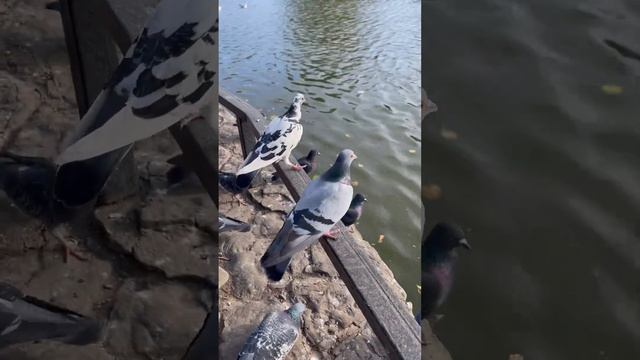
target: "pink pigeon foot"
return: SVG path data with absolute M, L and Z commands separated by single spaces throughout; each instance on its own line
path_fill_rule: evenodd
M 336 230 L 332 229 L 327 232 L 326 232 L 322 235 L 326 237 L 329 239 L 333 240 L 337 240 L 337 237 L 336 237 L 338 233 Z
M 291 170 L 295 171 L 299 171 L 303 170 L 303 167 L 298 164 L 294 164 L 291 166 Z

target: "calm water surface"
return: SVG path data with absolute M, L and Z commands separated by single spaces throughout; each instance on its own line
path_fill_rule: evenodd
M 359 157 L 352 167 L 352 180 L 359 182 L 354 191 L 363 193 L 369 199 L 358 228 L 369 242 L 373 243 L 415 305 L 419 300 L 416 285 L 419 280 L 419 247 L 422 223 L 422 208 L 419 195 L 421 154 L 420 119 L 421 45 L 420 2 L 404 0 L 390 2 L 382 0 L 302 1 L 271 0 L 247 1 L 248 7 L 242 10 L 238 1 L 220 0 L 220 70 L 222 86 L 244 98 L 269 116 L 282 115 L 297 91 L 306 95 L 307 102 L 303 108 L 304 136 L 294 155 L 298 157 L 312 149 L 320 150 L 319 171 L 327 169 L 342 148 L 352 148 Z M 383 243 L 377 243 L 381 233 L 384 237 Z
M 452 0 L 424 2 L 426 88 L 440 110 L 425 120 L 425 179 L 442 187 L 441 199 L 427 203 L 427 217 L 430 227 L 437 219 L 452 218 L 468 229 L 473 251 L 461 255 L 457 282 L 436 331 L 456 359 L 507 359 L 509 353 L 523 353 L 526 360 L 621 359 L 640 359 L 640 84 L 640 2 L 631 0 L 584 1 Z M 442 129 L 456 132 L 457 140 L 443 138 Z M 602 90 L 604 84 L 620 86 L 611 95 Z

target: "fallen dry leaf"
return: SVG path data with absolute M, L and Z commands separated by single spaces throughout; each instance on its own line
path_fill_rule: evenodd
M 621 86 L 617 85 L 610 84 L 606 84 L 601 86 L 601 88 L 604 93 L 608 95 L 618 95 L 623 93 L 623 89 Z

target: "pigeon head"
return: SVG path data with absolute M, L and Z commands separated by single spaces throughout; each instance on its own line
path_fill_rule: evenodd
M 316 150 L 310 150 L 307 156 L 307 157 L 309 160 L 310 161 L 314 161 L 316 157 L 320 155 L 320 153 Z
M 470 251 L 471 248 L 465 237 L 464 231 L 458 225 L 443 222 L 436 224 L 436 225 L 428 236 L 422 250 L 445 252 L 451 251 L 459 247 L 463 247 Z
M 305 102 L 305 98 L 303 94 L 301 94 L 299 93 L 295 95 L 293 102 L 293 104 L 300 106 Z
M 322 175 L 322 179 L 326 181 L 334 182 L 338 182 L 346 178 L 350 178 L 350 168 L 351 164 L 357 157 L 353 151 L 349 149 L 345 149 L 340 152 L 338 156 L 336 161 L 329 170 L 328 170 Z
M 359 193 L 357 194 L 356 194 L 351 203 L 351 206 L 349 206 L 353 208 L 357 207 L 362 206 L 367 200 L 364 195 L 363 195 Z
M 306 308 L 305 304 L 300 303 L 296 303 L 286 311 L 291 317 L 293 320 L 299 323 L 301 317 Z

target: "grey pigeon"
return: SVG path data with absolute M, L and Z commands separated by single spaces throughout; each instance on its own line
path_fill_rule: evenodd
M 347 212 L 341 220 L 345 226 L 349 227 L 354 224 L 359 220 L 362 215 L 363 207 L 364 203 L 368 200 L 360 193 L 356 194 L 351 203 Z
M 46 340 L 52 340 L 77 345 L 85 345 L 98 341 L 101 335 L 102 327 L 99 322 L 70 311 L 22 294 L 19 290 L 8 284 L 0 283 L 0 348 L 15 344 Z
M 299 164 L 307 175 L 311 176 L 313 172 L 317 169 L 317 157 L 321 154 L 316 150 L 311 149 L 306 156 L 301 157 L 297 160 Z M 276 175 L 272 175 L 271 181 L 276 181 L 280 178 Z
M 140 34 L 132 44 L 111 78 L 83 118 L 80 125 L 82 136 L 65 149 L 55 162 L 60 165 L 91 158 L 119 149 L 128 150 L 134 142 L 151 136 L 177 123 L 184 124 L 201 115 L 204 110 L 213 103 L 214 84 L 217 66 L 215 37 L 218 30 L 215 8 L 216 0 L 162 0 Z
M 301 303 L 297 303 L 286 311 L 278 312 L 272 312 L 265 316 L 263 320 L 256 330 L 251 334 L 238 356 L 237 360 L 283 360 L 292 348 L 300 334 L 301 320 L 301 316 L 305 309 L 305 305 Z
M 331 238 L 335 236 L 330 229 L 344 216 L 348 209 L 353 195 L 353 190 L 350 179 L 350 167 L 353 160 L 357 158 L 352 150 L 347 149 L 341 151 L 334 165 L 317 179 L 310 182 L 295 207 L 290 213 L 273 241 L 261 259 L 261 263 L 269 279 L 279 282 L 284 274 L 293 255 L 316 243 L 324 234 Z
M 219 214 L 219 225 L 218 232 L 235 231 L 246 232 L 250 230 L 251 226 L 248 224 Z
M 292 151 L 298 144 L 302 136 L 303 128 L 300 123 L 301 117 L 301 108 L 305 100 L 303 94 L 296 94 L 292 104 L 285 114 L 273 120 L 267 127 L 256 143 L 254 147 L 236 173 L 236 175 L 240 175 L 254 172 L 279 161 L 283 160 L 286 165 L 297 171 L 303 170 L 301 166 L 290 162 L 289 157 Z
M 421 295 L 421 312 L 418 317 L 421 319 L 426 319 L 434 315 L 434 311 L 445 302 L 452 287 L 454 276 L 455 265 L 458 257 L 456 250 L 458 247 L 471 248 L 465 237 L 463 230 L 458 226 L 453 224 L 441 222 L 435 225 L 435 226 L 422 244 L 421 255 L 422 276 Z

